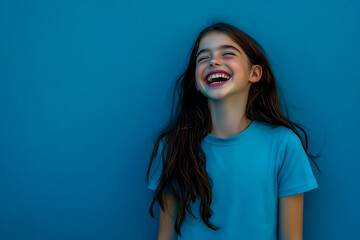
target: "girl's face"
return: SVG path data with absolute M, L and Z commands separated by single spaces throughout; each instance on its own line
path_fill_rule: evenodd
M 197 87 L 202 94 L 210 100 L 221 100 L 234 95 L 243 95 L 247 99 L 248 92 L 252 83 L 257 81 L 260 79 L 254 78 L 254 73 L 258 72 L 257 66 L 260 69 L 260 77 L 261 75 L 261 67 L 257 65 L 252 66 L 247 56 L 240 46 L 233 41 L 229 36 L 224 33 L 218 32 L 210 32 L 203 37 L 200 41 L 196 61 L 196 83 Z

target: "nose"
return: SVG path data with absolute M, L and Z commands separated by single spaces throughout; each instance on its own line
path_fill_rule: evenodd
M 209 67 L 220 66 L 221 65 L 221 61 L 216 57 L 214 56 L 210 59 L 209 63 Z

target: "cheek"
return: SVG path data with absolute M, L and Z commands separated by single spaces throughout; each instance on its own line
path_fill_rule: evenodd
M 202 66 L 202 64 L 200 64 L 196 66 L 195 73 L 196 80 L 197 82 L 201 82 L 202 75 L 205 68 L 206 67 Z
M 236 61 L 229 61 L 227 65 L 234 71 L 235 71 L 239 74 L 243 75 L 247 75 L 249 72 L 251 68 L 247 63 Z

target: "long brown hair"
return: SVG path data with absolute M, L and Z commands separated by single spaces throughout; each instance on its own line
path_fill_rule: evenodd
M 147 174 L 148 180 L 152 163 L 158 152 L 159 145 L 164 146 L 160 149 L 163 162 L 162 173 L 149 210 L 153 218 L 153 206 L 158 201 L 162 209 L 164 209 L 162 194 L 169 190 L 180 200 L 174 226 L 177 234 L 181 235 L 181 227 L 187 213 L 194 216 L 191 207 L 191 202 L 195 202 L 196 198 L 200 197 L 200 211 L 203 222 L 210 228 L 214 230 L 219 229 L 210 222 L 212 214 L 211 206 L 212 196 L 211 180 L 206 171 L 206 157 L 200 143 L 213 127 L 207 99 L 196 88 L 195 79 L 196 56 L 199 46 L 200 40 L 207 34 L 211 32 L 220 32 L 226 34 L 243 49 L 252 65 L 261 65 L 263 72 L 260 81 L 252 84 L 249 93 L 245 115 L 250 120 L 258 120 L 291 129 L 300 139 L 306 153 L 321 172 L 314 160 L 315 156 L 310 155 L 307 150 L 308 141 L 306 131 L 297 124 L 291 121 L 283 114 L 280 104 L 275 79 L 268 60 L 261 46 L 247 34 L 233 26 L 221 22 L 212 25 L 201 31 L 195 42 L 186 71 L 178 79 L 175 86 L 175 92 L 178 96 L 177 107 L 174 101 L 171 121 L 158 137 L 153 150 Z M 304 133 L 305 142 L 303 141 L 297 128 Z

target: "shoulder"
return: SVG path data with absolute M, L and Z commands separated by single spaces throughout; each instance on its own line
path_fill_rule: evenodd
M 289 137 L 293 138 L 296 137 L 298 138 L 296 134 L 293 131 L 293 130 L 283 126 L 274 125 L 266 122 L 256 120 L 257 131 L 259 135 L 265 136 L 270 138 L 274 141 L 276 140 L 280 142 L 282 142 L 287 141 Z
M 163 157 L 164 155 L 164 143 L 165 139 L 164 137 L 160 139 L 159 140 L 157 145 L 155 142 L 155 144 L 151 158 L 151 160 L 148 171 L 148 188 L 152 190 L 156 189 L 163 171 L 164 161 Z
M 277 151 L 280 156 L 283 156 L 288 151 L 292 149 L 296 149 L 298 151 L 304 151 L 303 146 L 301 141 L 299 137 L 293 130 L 288 128 L 284 126 L 276 126 L 268 123 L 257 121 L 257 141 L 266 143 L 273 149 Z

